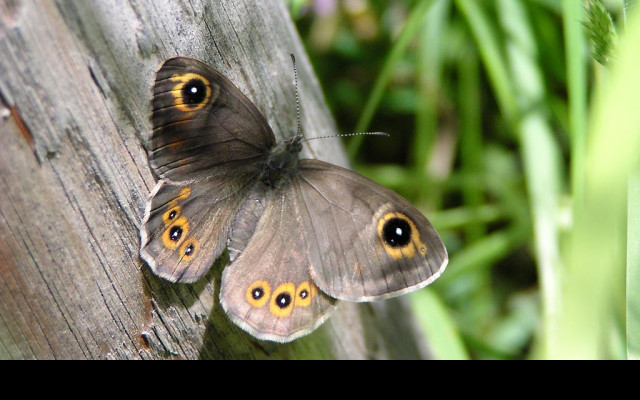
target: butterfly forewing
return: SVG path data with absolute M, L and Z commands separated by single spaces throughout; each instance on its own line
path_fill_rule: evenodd
M 157 74 L 154 90 L 152 122 L 153 132 L 148 150 L 151 164 L 159 177 L 175 180 L 205 179 L 215 174 L 217 168 L 232 170 L 242 166 L 252 166 L 259 169 L 268 151 L 275 143 L 274 135 L 265 119 L 247 97 L 226 78 L 210 67 L 195 60 L 184 58 L 175 58 L 166 61 Z
M 231 222 L 247 194 L 260 174 L 262 166 L 276 140 L 266 121 L 252 103 L 227 79 L 210 67 L 193 59 L 175 58 L 166 61 L 157 73 L 154 89 L 152 121 L 153 131 L 148 147 L 149 161 L 160 180 L 152 193 L 141 228 L 141 256 L 159 276 L 175 282 L 192 282 L 203 276 L 225 248 Z

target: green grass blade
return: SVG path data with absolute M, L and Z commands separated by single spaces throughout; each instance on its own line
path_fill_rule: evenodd
M 584 7 L 580 0 L 563 0 L 563 19 L 565 39 L 567 70 L 567 82 L 569 113 L 569 133 L 571 140 L 571 182 L 573 195 L 579 197 L 584 189 L 584 161 L 586 148 L 587 93 L 587 66 L 584 61 L 585 55 L 586 42 L 583 31 L 583 25 L 579 22 L 584 19 Z
M 626 330 L 627 352 L 627 359 L 640 360 L 640 169 L 636 169 L 629 183 L 628 208 L 627 247 L 626 307 L 626 319 L 627 323 Z
M 500 205 L 488 204 L 474 206 L 470 204 L 469 206 L 450 208 L 446 210 L 433 212 L 429 216 L 430 220 L 434 226 L 443 231 L 456 229 L 471 226 L 484 225 L 506 219 L 507 213 Z
M 406 22 L 404 28 L 391 49 L 386 59 L 365 105 L 362 113 L 355 128 L 355 132 L 362 132 L 367 131 L 375 113 L 382 99 L 393 72 L 394 68 L 404 55 L 407 49 L 423 24 L 427 13 L 433 2 L 430 0 L 423 0 L 418 2 L 410 14 L 409 18 Z M 357 152 L 365 136 L 356 136 L 351 139 L 347 146 L 348 155 L 353 158 Z
M 467 176 L 471 177 L 480 173 L 485 167 L 485 152 L 482 134 L 482 99 L 479 62 L 476 52 L 468 50 L 458 66 L 459 75 L 460 141 L 460 155 L 461 171 Z M 465 204 L 474 207 L 480 206 L 485 200 L 483 187 L 472 185 L 465 185 L 462 190 Z M 487 232 L 484 224 L 472 224 L 465 228 L 465 235 L 471 244 Z
M 450 264 L 445 273 L 439 279 L 438 284 L 444 286 L 453 283 L 462 275 L 479 271 L 479 267 L 489 268 L 493 266 L 496 261 L 502 259 L 521 243 L 523 238 L 527 235 L 520 229 L 512 228 L 505 230 L 496 232 L 485 236 L 474 243 L 463 248 L 450 257 Z
M 544 318 L 543 345 L 547 344 L 555 338 L 555 328 L 557 324 L 557 309 L 559 305 L 561 281 L 560 274 L 562 269 L 559 242 L 559 233 L 557 221 L 560 190 L 563 173 L 559 146 L 555 139 L 545 111 L 536 105 L 543 103 L 546 96 L 534 33 L 522 3 L 509 0 L 501 0 L 498 7 L 500 18 L 506 34 L 506 44 L 511 76 L 518 95 L 521 119 L 516 126 L 520 139 L 520 150 L 522 154 L 534 228 L 535 252 L 537 261 Z
M 640 54 L 637 50 L 637 45 L 640 41 L 640 14 L 637 10 L 629 16 L 626 34 L 620 38 L 610 74 L 596 90 L 589 127 L 589 140 L 585 161 L 585 193 L 575 199 L 575 222 L 573 226 L 568 268 L 564 281 L 566 285 L 558 337 L 557 357 L 571 359 L 583 358 L 590 359 L 611 357 L 610 350 L 607 346 L 611 333 L 615 328 L 615 318 L 621 311 L 617 299 L 625 290 L 626 231 L 627 205 L 627 182 L 640 157 L 640 114 L 637 109 L 640 90 Z
M 540 5 L 560 14 L 562 5 L 556 0 L 526 0 L 530 3 L 532 3 Z
M 504 117 L 508 122 L 513 123 L 518 120 L 518 110 L 514 87 L 510 79 L 509 69 L 504 59 L 501 54 L 500 45 L 497 33 L 494 31 L 493 24 L 487 17 L 478 0 L 457 0 L 454 2 L 467 21 L 468 26 L 471 30 L 477 45 L 495 94 L 499 106 Z
M 413 166 L 416 172 L 427 173 L 429 157 L 436 136 L 438 124 L 438 116 L 443 66 L 443 47 L 449 12 L 451 4 L 450 0 L 439 0 L 428 10 L 423 26 L 418 35 L 417 60 L 417 104 L 415 112 L 416 128 L 413 144 L 411 149 Z
M 429 287 L 413 293 L 409 297 L 413 309 L 429 340 L 429 345 L 436 359 L 447 360 L 468 360 L 470 357 L 464 345 L 454 322 L 449 315 L 449 313 L 437 295 Z

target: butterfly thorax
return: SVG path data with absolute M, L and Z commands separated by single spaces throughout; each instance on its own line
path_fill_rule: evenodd
M 302 136 L 297 135 L 277 143 L 270 151 L 268 157 L 261 175 L 261 181 L 268 186 L 273 187 L 279 187 L 282 183 L 287 181 L 298 172 L 299 166 L 299 157 L 298 155 L 302 148 Z

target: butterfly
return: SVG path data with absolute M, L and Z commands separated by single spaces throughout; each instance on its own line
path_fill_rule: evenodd
M 256 338 L 278 342 L 289 342 L 313 331 L 328 318 L 339 300 L 361 302 L 390 298 L 424 287 L 441 275 L 448 262 L 447 252 L 438 234 L 426 218 L 406 200 L 394 192 L 350 170 L 319 160 L 299 158 L 303 139 L 300 133 L 278 143 L 266 120 L 251 101 L 230 81 L 214 69 L 194 59 L 179 57 L 166 60 L 157 73 L 153 93 L 152 134 L 147 147 L 150 166 L 159 179 L 150 196 L 141 226 L 141 256 L 155 274 L 172 282 L 191 283 L 202 277 L 226 248 L 230 263 L 223 269 L 219 294 L 221 306 L 232 321 Z

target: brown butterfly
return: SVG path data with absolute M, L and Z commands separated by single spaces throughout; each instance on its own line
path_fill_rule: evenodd
M 166 61 L 157 74 L 153 102 L 153 131 L 148 148 L 150 163 L 159 180 L 150 196 L 141 230 L 141 256 L 157 275 L 173 282 L 191 283 L 202 277 L 226 248 L 229 252 L 230 262 L 223 272 L 220 299 L 223 309 L 236 324 L 259 339 L 288 342 L 313 331 L 327 318 L 336 305 L 336 299 L 359 302 L 389 298 L 421 288 L 433 282 L 445 269 L 448 259 L 445 247 L 429 221 L 403 197 L 354 172 L 319 160 L 299 159 L 303 137 L 297 135 L 278 143 L 266 120 L 248 98 L 231 82 L 211 67 L 190 58 L 173 58 Z

